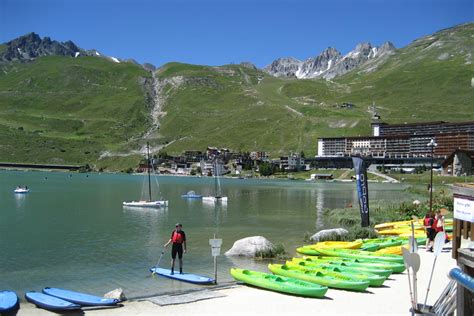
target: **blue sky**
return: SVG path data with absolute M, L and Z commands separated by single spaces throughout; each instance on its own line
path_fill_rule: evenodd
M 171 61 L 177 61 L 197 64 L 218 65 L 249 60 L 259 66 L 264 66 L 279 57 L 292 56 L 302 59 L 318 54 L 327 47 L 331 46 L 346 54 L 358 43 L 365 41 L 378 45 L 390 39 L 398 48 L 404 46 L 419 37 L 457 24 L 474 21 L 474 0 L 396 0 L 392 1 L 372 0 L 351 1 L 347 0 L 318 1 L 302 0 L 188 0 L 163 1 L 141 0 L 0 0 L 0 42 L 4 42 L 32 31 L 62 41 L 71 40 L 84 49 L 96 48 L 105 54 L 125 59 L 133 58 L 140 62 L 150 62 L 158 66 Z

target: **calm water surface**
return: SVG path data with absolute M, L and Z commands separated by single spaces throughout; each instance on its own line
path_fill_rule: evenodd
M 235 240 L 248 236 L 262 235 L 274 243 L 282 243 L 287 251 L 293 254 L 295 247 L 301 245 L 305 231 L 312 232 L 330 226 L 321 215 L 324 209 L 344 207 L 349 204 L 358 205 L 354 183 L 309 183 L 288 181 L 221 179 L 223 193 L 229 197 L 227 208 L 208 206 L 197 200 L 185 200 L 179 196 L 191 189 L 203 195 L 212 194 L 213 180 L 208 178 L 174 177 L 159 177 L 160 190 L 169 203 L 168 209 L 131 209 L 122 207 L 122 201 L 136 199 L 142 195 L 144 177 L 129 175 L 60 173 L 0 171 L 0 290 L 11 289 L 21 295 L 27 290 L 41 290 L 44 286 L 59 287 L 100 294 L 121 286 L 128 297 L 146 296 L 158 293 L 193 288 L 197 286 L 158 277 L 151 278 L 148 268 L 156 264 L 163 244 L 167 241 L 176 222 L 181 222 L 188 239 L 188 252 L 185 256 L 185 271 L 212 276 L 213 269 L 208 240 L 214 234 L 223 239 L 223 251 L 229 249 Z M 405 186 L 390 184 L 370 184 L 370 200 L 399 200 L 413 198 L 404 191 Z M 267 263 L 251 260 L 219 256 L 219 282 L 231 281 L 228 269 L 233 266 L 245 267 L 265 271 Z M 27 185 L 32 191 L 26 195 L 13 195 L 13 189 L 18 185 Z M 163 257 L 160 266 L 169 267 L 169 250 Z

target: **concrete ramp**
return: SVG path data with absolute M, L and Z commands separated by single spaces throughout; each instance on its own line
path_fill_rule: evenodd
M 224 297 L 227 296 L 216 291 L 208 290 L 203 290 L 199 291 L 195 291 L 182 294 L 170 295 L 162 295 L 148 298 L 144 299 L 153 303 L 161 306 L 172 305 L 185 304 L 203 300 L 211 299 L 215 298 Z

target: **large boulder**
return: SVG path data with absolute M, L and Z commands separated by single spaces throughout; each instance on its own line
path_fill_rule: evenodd
M 316 233 L 310 237 L 310 240 L 316 242 L 326 241 L 331 240 L 340 240 L 346 235 L 349 233 L 346 229 L 342 228 L 337 228 L 333 229 L 328 229 L 322 230 Z
M 122 288 L 118 288 L 118 289 L 113 290 L 109 292 L 104 295 L 105 298 L 114 299 L 116 299 L 120 301 L 124 301 L 127 300 L 127 299 Z
M 253 237 L 248 237 L 235 241 L 231 249 L 224 254 L 227 256 L 239 256 L 254 257 L 260 253 L 270 251 L 274 249 L 274 245 L 270 241 L 265 238 L 261 236 L 251 236 Z

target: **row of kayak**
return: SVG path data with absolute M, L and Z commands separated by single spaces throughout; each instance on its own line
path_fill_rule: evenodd
M 46 287 L 40 292 L 31 291 L 26 293 L 25 296 L 26 300 L 34 304 L 38 307 L 52 311 L 80 310 L 82 307 L 95 306 L 116 306 L 120 301 L 116 299 L 111 299 L 73 291 L 63 289 Z M 9 291 L 0 291 L 0 313 L 10 312 L 19 308 L 19 299 L 15 292 Z
M 415 220 L 403 221 L 382 223 L 374 226 L 375 229 L 379 235 L 388 236 L 392 236 L 409 237 L 413 234 L 417 237 L 422 237 L 426 235 L 425 229 L 423 223 L 423 219 Z M 445 219 L 444 231 L 448 232 L 452 232 L 453 228 L 453 223 L 452 219 Z M 412 229 L 412 223 L 413 225 L 413 232 Z
M 274 274 L 235 268 L 231 269 L 230 273 L 237 280 L 255 286 L 275 291 L 308 297 L 324 297 L 329 288 L 363 292 L 369 287 L 377 287 L 382 286 L 388 277 L 393 273 L 402 273 L 405 269 L 402 256 L 389 253 L 379 253 L 362 250 L 363 240 L 353 242 L 325 242 L 298 248 L 296 251 L 306 256 L 289 260 L 282 264 L 269 264 L 267 269 Z M 382 250 L 403 246 L 403 241 L 387 240 L 371 240 L 372 243 L 378 243 L 386 245 Z M 397 246 L 389 246 L 395 243 Z

